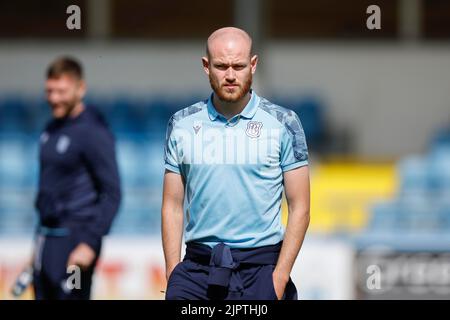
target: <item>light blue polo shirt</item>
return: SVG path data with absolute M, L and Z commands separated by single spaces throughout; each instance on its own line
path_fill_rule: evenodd
M 278 106 L 259 96 L 252 90 L 250 100 L 241 113 L 228 120 L 215 109 L 212 100 L 213 95 L 207 100 L 199 102 L 177 112 L 170 118 L 167 130 L 165 150 L 165 168 L 170 171 L 181 174 L 185 182 L 185 228 L 185 242 L 196 241 L 212 247 L 221 241 L 232 248 L 250 248 L 276 244 L 284 238 L 284 227 L 281 221 L 281 205 L 283 186 L 283 172 L 308 165 L 308 152 L 303 129 L 298 116 L 291 110 Z

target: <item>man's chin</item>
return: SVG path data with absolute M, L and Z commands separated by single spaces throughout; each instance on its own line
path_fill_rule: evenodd
M 54 108 L 56 109 L 52 109 L 52 116 L 57 119 L 60 119 L 65 117 L 67 112 L 66 111 L 66 110 L 58 108 Z
M 219 92 L 221 93 L 216 92 L 219 99 L 224 102 L 230 103 L 234 103 L 239 101 L 246 95 L 239 92 L 231 93 L 223 92 Z

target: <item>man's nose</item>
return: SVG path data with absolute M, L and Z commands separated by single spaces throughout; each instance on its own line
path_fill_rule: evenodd
M 55 104 L 53 103 L 57 103 L 59 102 L 59 98 L 58 94 L 57 94 L 53 92 L 48 94 L 47 99 L 49 102 Z
M 232 82 L 236 79 L 235 72 L 233 69 L 234 68 L 229 67 L 231 68 L 228 68 L 226 72 L 225 77 L 227 81 Z

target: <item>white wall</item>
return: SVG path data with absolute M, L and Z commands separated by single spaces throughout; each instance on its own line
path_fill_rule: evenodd
M 394 157 L 423 151 L 436 128 L 450 122 L 450 45 L 429 44 L 422 46 L 413 46 L 384 43 L 373 44 L 359 43 L 313 43 L 297 44 L 280 42 L 267 45 L 261 57 L 259 75 L 254 86 L 261 95 L 294 97 L 304 93 L 321 94 L 328 107 L 328 117 L 333 128 L 348 128 L 354 135 L 356 152 L 363 156 L 380 157 Z M 41 93 L 45 68 L 52 59 L 59 54 L 68 53 L 76 56 L 83 61 L 91 92 L 104 93 L 175 97 L 173 96 L 207 95 L 210 89 L 207 79 L 202 70 L 200 58 L 204 51 L 204 43 L 172 42 L 155 43 L 121 42 L 115 44 L 63 42 L 53 43 L 31 42 L 17 42 L 7 43 L 3 41 L 0 45 L 0 92 L 21 92 L 32 95 Z

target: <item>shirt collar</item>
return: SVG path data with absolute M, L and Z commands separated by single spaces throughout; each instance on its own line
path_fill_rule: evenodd
M 251 93 L 251 97 L 249 101 L 240 114 L 241 117 L 251 119 L 255 115 L 260 99 L 258 95 L 252 90 L 249 92 Z M 225 117 L 218 112 L 215 108 L 213 104 L 213 97 L 214 93 L 212 93 L 209 98 L 207 102 L 207 108 L 209 116 L 212 121 L 215 121 L 219 116 L 225 119 Z

